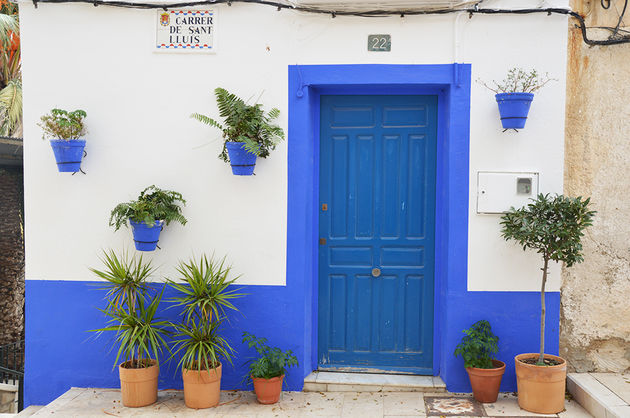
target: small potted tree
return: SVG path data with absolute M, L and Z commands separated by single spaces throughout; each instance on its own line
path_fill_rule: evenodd
M 80 170 L 82 158 L 83 158 L 86 140 L 82 138 L 86 133 L 86 129 L 83 120 L 86 116 L 86 111 L 80 110 L 68 111 L 56 108 L 49 113 L 41 117 L 41 122 L 39 125 L 43 130 L 43 138 L 49 138 L 50 142 L 56 161 L 59 172 L 76 172 Z
M 237 289 L 229 288 L 237 278 L 229 279 L 230 267 L 225 265 L 225 259 L 219 260 L 202 255 L 198 261 L 194 257 L 188 262 L 181 262 L 177 268 L 182 283 L 167 278 L 168 284 L 175 290 L 176 296 L 171 300 L 175 305 L 183 308 L 181 323 L 174 324 L 175 330 L 173 356 L 183 353 L 178 366 L 181 367 L 184 386 L 184 396 L 186 407 L 200 409 L 216 406 L 219 402 L 222 367 L 221 359 L 231 363 L 233 351 L 229 344 L 220 334 L 221 326 L 226 319 L 225 310 L 238 310 L 232 303 L 233 300 L 242 296 Z
M 515 240 L 524 250 L 533 249 L 542 256 L 540 349 L 539 353 L 519 354 L 515 358 L 518 392 L 518 401 L 521 408 L 533 412 L 548 414 L 558 413 L 564 409 L 564 401 L 566 374 L 566 361 L 560 357 L 545 353 L 545 289 L 550 261 L 563 262 L 567 268 L 583 261 L 581 239 L 586 228 L 591 226 L 595 211 L 589 210 L 590 197 L 584 200 L 580 197 L 572 198 L 561 195 L 550 196 L 546 194 L 539 194 L 533 202 L 520 209 L 513 208 L 502 216 L 502 236 L 507 240 Z
M 105 282 L 102 289 L 106 290 L 107 307 L 101 310 L 109 319 L 106 327 L 91 331 L 100 333 L 112 330 L 116 336 L 115 340 L 119 347 L 114 365 L 118 364 L 123 405 L 129 407 L 141 407 L 156 403 L 157 395 L 160 355 L 168 346 L 164 338 L 170 334 L 168 330 L 170 323 L 155 317 L 162 298 L 163 290 L 158 295 L 153 293 L 147 281 L 154 271 L 150 262 L 144 262 L 142 257 L 129 257 L 126 253 L 119 257 L 112 250 L 104 253 L 102 260 L 105 266 L 105 270 L 89 269 Z M 122 363 L 118 363 L 120 359 L 124 359 Z
M 285 376 L 287 367 L 296 366 L 298 365 L 297 357 L 289 350 L 283 352 L 280 348 L 274 347 L 268 347 L 266 338 L 258 338 L 247 332 L 243 332 L 243 343 L 247 343 L 249 348 L 254 347 L 260 357 L 251 361 L 249 367 L 249 373 L 248 377 L 253 381 L 254 389 L 259 403 L 264 404 L 273 404 L 279 401 L 282 390 L 283 380 Z
M 138 251 L 155 251 L 159 239 L 160 233 L 164 225 L 176 221 L 183 225 L 188 221 L 182 214 L 182 209 L 180 205 L 186 205 L 185 201 L 180 193 L 161 189 L 153 185 L 144 189 L 139 195 L 137 200 L 118 204 L 110 213 L 109 225 L 114 227 L 116 232 L 123 225 L 127 226 L 127 220 L 132 227 L 135 246 Z
M 501 118 L 502 125 L 505 130 L 510 129 L 520 129 L 524 128 L 532 101 L 534 97 L 534 93 L 546 85 L 552 79 L 547 76 L 540 76 L 536 70 L 527 71 L 516 67 L 509 70 L 507 76 L 503 81 L 499 83 L 493 80 L 491 86 L 480 80 L 478 82 L 495 93 L 495 97 L 498 105 Z
M 485 320 L 481 320 L 473 324 L 469 329 L 462 331 L 466 334 L 456 348 L 454 355 L 461 356 L 464 360 L 464 365 L 469 376 L 474 398 L 478 401 L 484 403 L 491 403 L 496 402 L 498 395 L 502 378 L 505 371 L 505 363 L 492 357 L 498 352 L 498 337 L 493 334 L 489 322 Z
M 222 88 L 216 88 L 215 93 L 220 117 L 224 118 L 224 125 L 209 117 L 198 113 L 193 113 L 191 117 L 212 127 L 220 129 L 223 133 L 224 142 L 222 151 L 219 156 L 223 161 L 231 163 L 233 175 L 253 175 L 257 157 L 266 158 L 275 147 L 280 140 L 284 139 L 284 132 L 281 127 L 272 122 L 280 115 L 279 109 L 273 108 L 267 113 L 262 109 L 262 105 L 257 103 L 253 105 L 247 104 L 244 100 Z

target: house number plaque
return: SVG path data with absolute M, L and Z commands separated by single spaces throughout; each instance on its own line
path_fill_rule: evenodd
M 372 35 L 368 35 L 368 51 L 377 52 L 387 52 L 391 51 L 391 35 L 387 34 L 376 34 Z

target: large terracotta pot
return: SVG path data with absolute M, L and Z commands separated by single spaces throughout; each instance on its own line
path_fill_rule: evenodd
M 279 400 L 282 389 L 284 375 L 269 379 L 259 378 L 252 378 L 253 383 L 258 402 L 262 404 L 274 404 Z
M 515 366 L 517 379 L 518 393 L 518 403 L 521 408 L 531 412 L 546 414 L 553 414 L 558 413 L 564 410 L 564 406 L 566 379 L 566 361 L 560 357 L 547 354 L 543 355 L 547 359 L 552 359 L 562 363 L 555 366 L 540 366 L 523 363 L 520 359 L 538 358 L 539 354 L 533 353 L 519 354 L 515 358 Z
M 155 360 L 150 360 L 152 365 L 147 368 L 127 368 L 123 367 L 126 363 L 119 365 L 119 373 L 121 385 L 122 402 L 125 407 L 141 407 L 151 405 L 157 401 L 157 395 L 159 368 Z
M 185 403 L 187 407 L 195 409 L 201 409 L 213 407 L 218 405 L 220 397 L 220 384 L 222 369 L 220 364 L 216 369 L 198 371 L 194 370 L 183 369 L 182 374 L 184 386 L 184 393 Z
M 494 368 L 488 369 L 469 367 L 465 369 L 468 373 L 473 392 L 473 395 L 476 400 L 483 403 L 493 403 L 497 400 L 502 377 L 505 371 L 505 364 L 501 361 L 492 359 L 492 361 Z

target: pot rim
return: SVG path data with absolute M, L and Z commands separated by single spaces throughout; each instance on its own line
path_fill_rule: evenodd
M 521 359 L 528 358 L 535 358 L 539 356 L 539 353 L 523 353 L 515 356 L 514 358 L 515 364 L 521 367 L 535 368 L 556 369 L 566 368 L 568 362 L 564 358 L 555 355 L 544 353 L 544 358 L 548 358 L 556 360 L 561 360 L 562 362 L 561 364 L 550 366 L 541 366 L 534 364 L 530 364 L 522 362 Z
M 208 372 L 208 370 L 204 368 L 205 369 L 200 370 L 192 369 L 188 369 L 182 366 L 182 372 Z M 210 371 L 217 370 L 221 368 L 222 367 L 222 363 L 219 362 L 218 366 L 213 368 L 210 368 Z
M 147 367 L 139 368 L 129 368 L 123 367 L 123 364 L 130 362 L 128 361 L 124 361 L 123 363 L 119 364 L 119 369 L 130 370 L 147 370 L 154 367 L 158 367 L 159 366 L 159 362 L 157 360 L 153 359 L 149 358 L 151 359 L 146 359 L 152 362 L 151 366 Z
M 72 142 L 75 143 L 80 142 L 85 143 L 87 139 L 83 138 L 74 138 L 70 139 L 54 138 L 50 138 L 49 140 L 52 144 L 52 142 L 57 143 L 63 142 L 64 143 Z
M 514 96 L 526 97 L 530 97 L 533 98 L 535 94 L 534 93 L 524 92 L 506 92 L 504 93 L 497 93 L 496 92 L 495 97 L 500 97 L 502 98 Z
M 491 359 L 494 365 L 496 366 L 496 362 L 501 364 L 497 367 L 489 368 L 484 368 L 466 367 L 467 370 L 474 371 L 494 371 L 506 368 L 506 364 L 502 361 L 495 359 Z
M 268 382 L 274 382 L 280 380 L 282 380 L 285 376 L 285 374 L 280 375 L 282 376 L 278 376 L 267 379 L 268 378 L 256 378 L 251 375 L 250 376 L 252 380 L 260 380 Z

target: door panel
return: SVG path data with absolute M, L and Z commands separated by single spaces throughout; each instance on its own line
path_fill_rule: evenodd
M 435 201 L 435 178 L 437 135 L 437 96 L 321 96 L 320 179 L 320 238 L 326 238 L 326 243 L 319 246 L 319 368 L 349 368 L 378 371 L 395 370 L 405 372 L 432 373 Z

